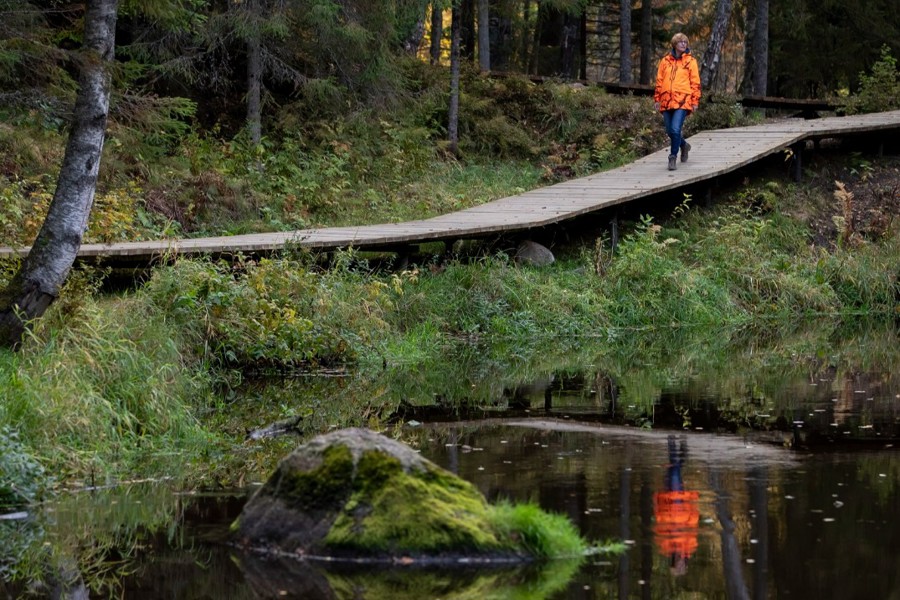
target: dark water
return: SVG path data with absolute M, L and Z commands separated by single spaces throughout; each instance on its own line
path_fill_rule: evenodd
M 822 359 L 814 344 L 807 360 L 794 351 L 752 352 L 702 370 L 694 362 L 621 369 L 594 367 L 543 371 L 527 380 L 505 380 L 467 368 L 447 368 L 455 388 L 423 385 L 413 378 L 396 389 L 371 386 L 356 390 L 348 380 L 299 379 L 245 392 L 278 408 L 261 423 L 321 406 L 307 420 L 323 431 L 331 421 L 389 429 L 442 466 L 475 483 L 491 499 L 535 500 L 543 508 L 567 514 L 589 540 L 626 542 L 625 553 L 516 569 L 446 571 L 410 568 L 358 570 L 286 560 L 269 562 L 226 545 L 228 527 L 253 489 L 217 494 L 181 494 L 163 482 L 128 485 L 65 496 L 36 515 L 0 522 L 0 568 L 12 555 L 35 555 L 19 565 L 20 581 L 0 584 L 0 597 L 77 597 L 173 598 L 362 598 L 398 600 L 408 598 L 743 598 L 900 599 L 900 374 L 888 330 L 879 360 Z M 360 421 L 325 410 L 331 406 L 350 407 Z M 366 397 L 333 404 L 328 398 Z
M 731 435 L 685 434 L 573 426 L 574 432 L 543 429 L 538 421 L 521 427 L 449 428 L 422 450 L 431 458 L 477 484 L 488 496 L 530 500 L 569 515 L 589 539 L 625 539 L 630 549 L 620 558 L 602 557 L 585 564 L 559 598 L 647 597 L 778 598 L 892 598 L 900 592 L 900 529 L 896 523 L 900 458 L 895 451 L 804 453 Z

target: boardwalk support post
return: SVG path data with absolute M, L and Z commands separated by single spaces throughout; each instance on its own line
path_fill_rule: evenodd
M 795 144 L 792 148 L 793 155 L 792 174 L 794 181 L 799 183 L 802 178 L 802 155 L 804 144 L 800 143 L 801 144 Z
M 618 213 L 615 213 L 610 221 L 610 235 L 611 247 L 610 254 L 611 256 L 615 254 L 616 249 L 618 241 Z

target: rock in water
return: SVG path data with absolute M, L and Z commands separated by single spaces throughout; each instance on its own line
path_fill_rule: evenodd
M 513 540 L 498 533 L 489 520 L 490 507 L 474 486 L 432 463 L 401 443 L 366 429 L 353 428 L 322 435 L 299 447 L 282 460 L 275 472 L 250 500 L 232 527 L 241 544 L 255 549 L 306 556 L 354 556 L 377 557 L 417 556 L 482 556 L 524 557 Z

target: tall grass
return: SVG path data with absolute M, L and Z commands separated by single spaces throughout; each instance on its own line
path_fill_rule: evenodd
M 0 353 L 0 427 L 13 429 L 47 468 L 65 479 L 104 482 L 106 477 L 142 473 L 177 475 L 178 466 L 192 461 L 211 439 L 196 417 L 198 408 L 209 402 L 211 378 L 190 354 L 184 338 L 167 324 L 166 316 L 138 295 L 105 300 L 83 299 L 75 312 L 66 315 L 65 328 L 53 322 L 53 315 L 25 344 L 20 353 Z
M 576 527 L 566 516 L 546 512 L 534 503 L 513 504 L 508 502 L 501 502 L 489 508 L 488 518 L 502 537 L 513 537 L 533 555 L 539 558 L 569 558 L 583 556 L 588 548 L 588 544 L 581 536 Z
M 598 259 L 583 249 L 543 269 L 518 266 L 503 253 L 471 260 L 452 260 L 435 268 L 415 268 L 399 273 L 375 272 L 353 252 L 338 255 L 335 267 L 322 271 L 311 259 L 288 256 L 238 265 L 184 261 L 158 270 L 144 291 L 158 309 L 176 319 L 180 327 L 194 331 L 211 353 L 225 364 L 288 368 L 303 363 L 342 363 L 372 360 L 377 364 L 426 362 L 460 339 L 480 342 L 488 352 L 531 351 L 549 338 L 575 347 L 584 336 L 612 338 L 615 331 L 678 326 L 741 326 L 762 320 L 785 321 L 811 315 L 831 314 L 890 313 L 897 306 L 898 235 L 857 248 L 827 251 L 810 248 L 803 226 L 776 213 L 757 214 L 737 206 L 726 206 L 707 212 L 692 211 L 684 218 L 663 228 L 646 218 L 621 240 L 615 257 L 597 272 Z

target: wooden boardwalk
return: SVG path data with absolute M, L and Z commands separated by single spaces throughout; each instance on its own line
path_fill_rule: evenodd
M 427 219 L 391 224 L 312 229 L 287 232 L 250 234 L 222 237 L 81 245 L 79 259 L 101 258 L 132 263 L 148 263 L 163 256 L 271 252 L 288 245 L 323 250 L 352 247 L 361 249 L 394 248 L 430 241 L 444 241 L 523 231 L 549 225 L 636 199 L 713 179 L 805 141 L 875 132 L 900 132 L 900 111 L 807 120 L 784 120 L 756 126 L 702 132 L 689 138 L 692 148 L 689 162 L 679 163 L 677 171 L 667 171 L 667 148 L 622 167 L 500 199 L 468 209 Z M 28 248 L 0 248 L 0 258 L 27 254 Z

